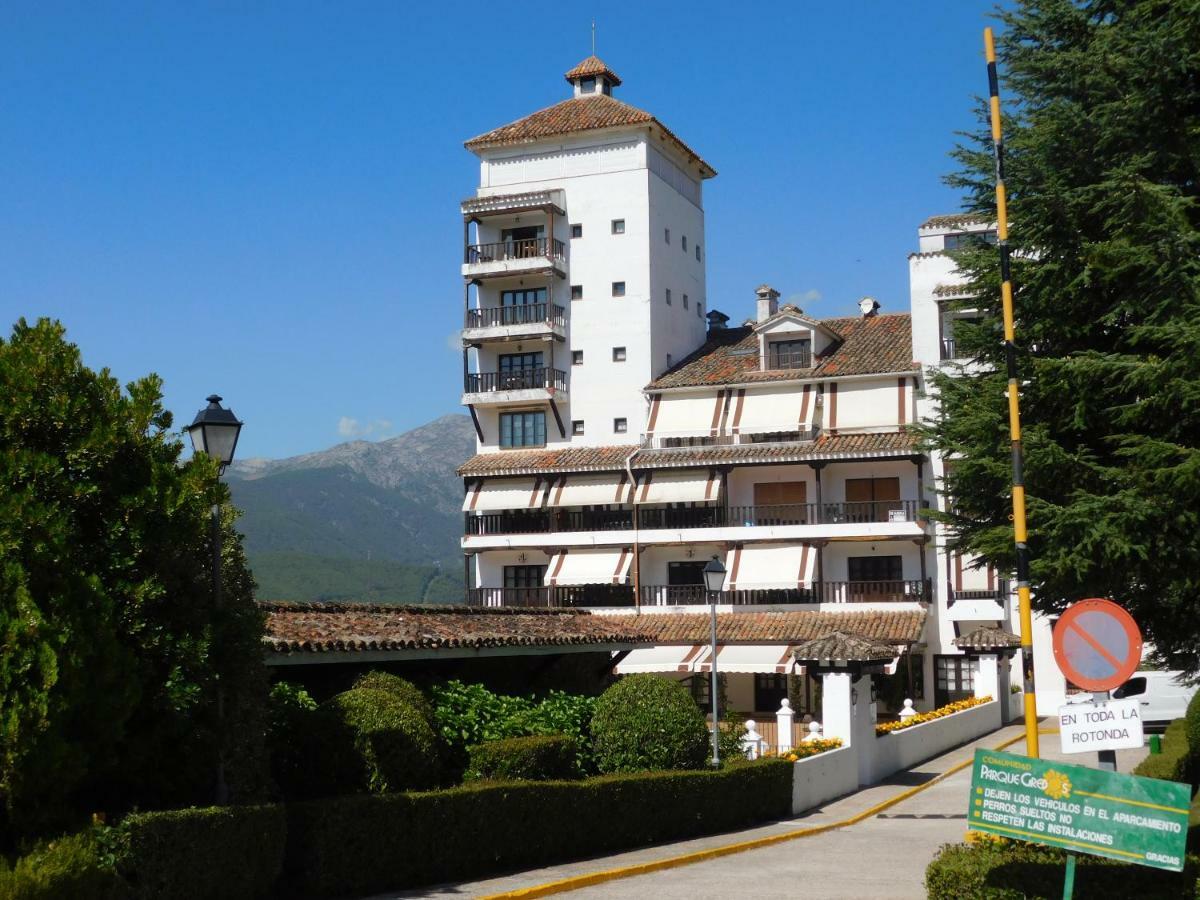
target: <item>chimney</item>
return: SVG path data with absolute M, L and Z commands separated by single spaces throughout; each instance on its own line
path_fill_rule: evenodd
M 706 315 L 709 333 L 724 330 L 730 318 L 718 310 L 712 309 Z
M 761 323 L 775 314 L 778 310 L 778 304 L 779 292 L 765 284 L 756 289 L 757 303 L 757 313 L 756 320 Z
M 876 316 L 877 312 L 880 308 L 880 302 L 869 296 L 864 296 L 858 302 L 858 306 L 864 319 Z

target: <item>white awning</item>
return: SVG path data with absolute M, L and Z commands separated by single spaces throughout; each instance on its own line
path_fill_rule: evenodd
M 651 673 L 691 673 L 694 659 L 704 650 L 703 646 L 695 645 L 660 645 L 652 647 L 636 649 L 627 654 L 614 668 L 614 674 Z
M 781 432 L 801 430 L 811 423 L 815 410 L 815 403 L 811 386 L 800 387 L 792 385 L 784 387 L 756 387 L 740 391 L 735 398 L 728 429 L 731 434 L 745 434 L 769 432 Z
M 649 503 L 667 503 L 717 501 L 720 495 L 721 478 L 720 474 L 703 468 L 677 471 L 663 471 L 651 470 L 640 475 L 636 493 L 636 502 L 640 504 Z
M 725 392 L 686 395 L 660 394 L 652 398 L 646 429 L 647 435 L 708 435 L 713 427 L 714 417 L 718 425 Z
M 796 672 L 790 645 L 764 644 L 750 644 L 746 645 L 722 645 L 717 647 L 717 669 L 719 673 L 785 674 L 792 674 Z M 695 672 L 711 672 L 711 651 L 706 646 L 691 668 Z
M 545 585 L 623 584 L 626 580 L 632 563 L 632 552 L 630 548 L 599 550 L 563 550 L 556 553 L 550 559 L 545 578 Z
M 812 582 L 816 553 L 810 546 L 801 544 L 762 544 L 733 548 L 726 563 L 725 590 L 786 589 L 794 589 Z
M 477 480 L 468 491 L 464 499 L 463 511 L 485 512 L 490 511 L 538 508 L 544 504 L 546 490 L 552 481 L 544 478 L 505 478 Z
M 589 475 L 578 474 L 561 476 L 554 483 L 549 494 L 549 506 L 566 507 L 630 503 L 632 498 L 633 486 L 626 473 L 616 473 Z

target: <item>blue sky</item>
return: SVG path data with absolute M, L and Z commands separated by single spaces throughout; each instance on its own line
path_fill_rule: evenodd
M 215 390 L 247 421 L 238 455 L 274 457 L 321 449 L 355 434 L 379 439 L 457 410 L 462 358 L 449 347 L 461 319 L 461 222 L 456 204 L 476 186 L 478 169 L 462 140 L 569 96 L 561 74 L 589 52 L 591 16 L 597 18 L 598 54 L 625 79 L 616 96 L 659 117 L 721 173 L 706 185 L 708 303 L 738 320 L 751 313 L 754 287 L 767 281 L 816 315 L 851 314 L 856 298 L 871 293 L 890 311 L 907 310 L 907 256 L 923 217 L 957 208 L 957 197 L 941 184 L 956 131 L 971 126 L 972 95 L 986 91 L 980 36 L 992 3 L 973 0 L 863 3 L 634 3 L 523 5 L 369 3 L 9 3 L 0 12 L 0 327 L 23 317 L 60 317 L 92 366 L 109 366 L 123 381 L 154 370 L 166 380 L 166 403 L 184 424 Z

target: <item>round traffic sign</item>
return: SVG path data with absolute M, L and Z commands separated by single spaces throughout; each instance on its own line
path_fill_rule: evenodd
M 1137 669 L 1141 661 L 1142 639 L 1139 628 L 1128 612 L 1114 602 L 1103 599 L 1085 599 L 1069 606 L 1054 626 L 1052 638 L 1054 656 L 1060 669 L 1070 682 L 1086 690 L 1097 692 L 1114 689 L 1126 681 Z

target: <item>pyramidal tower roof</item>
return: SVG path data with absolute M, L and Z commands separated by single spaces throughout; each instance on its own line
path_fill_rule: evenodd
M 611 68 L 595 55 L 590 55 L 564 74 L 566 80 L 571 83 L 575 83 L 579 78 L 602 76 L 606 77 L 614 87 L 622 84 L 621 80 Z

